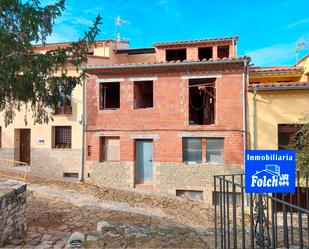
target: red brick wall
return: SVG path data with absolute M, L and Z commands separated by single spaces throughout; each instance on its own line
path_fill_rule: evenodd
M 220 46 L 224 46 L 228 45 L 230 49 L 229 55 L 229 59 L 237 56 L 236 51 L 236 43 L 234 46 L 231 41 L 227 41 L 229 42 L 217 42 L 213 43 L 197 44 L 189 44 L 191 45 L 185 44 L 181 45 L 174 47 L 176 46 L 170 46 L 172 47 L 167 46 L 163 47 L 155 47 L 156 51 L 155 55 L 156 61 L 166 61 L 166 56 L 165 50 L 168 49 L 173 49 L 186 48 L 187 52 L 187 60 L 198 60 L 198 48 L 201 47 L 213 47 L 213 59 L 217 59 L 218 57 L 217 50 L 219 45 Z
M 241 164 L 243 160 L 242 107 L 242 76 L 241 72 L 234 73 L 223 73 L 221 78 L 216 79 L 216 125 L 188 126 L 188 80 L 182 78 L 178 75 L 169 76 L 157 75 L 158 79 L 153 82 L 153 93 L 154 107 L 145 109 L 133 109 L 133 83 L 128 78 L 133 76 L 125 76 L 123 81 L 120 84 L 120 109 L 114 110 L 99 110 L 99 85 L 94 77 L 89 78 L 87 82 L 87 128 L 88 130 L 87 143 L 91 148 L 91 155 L 86 158 L 89 160 L 99 160 L 99 135 L 107 135 L 120 136 L 120 156 L 122 161 L 134 161 L 134 140 L 129 136 L 135 134 L 152 134 L 159 135 L 159 139 L 154 139 L 153 150 L 153 162 L 182 162 L 182 141 L 181 132 L 203 132 L 202 137 L 206 131 L 208 136 L 225 136 L 225 164 Z

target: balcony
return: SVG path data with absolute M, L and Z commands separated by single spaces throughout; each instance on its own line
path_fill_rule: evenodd
M 63 106 L 61 107 L 56 107 L 55 110 L 54 115 L 65 114 L 72 114 L 72 106 Z

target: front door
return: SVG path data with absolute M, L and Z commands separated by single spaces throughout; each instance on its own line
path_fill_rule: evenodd
M 20 161 L 23 162 L 28 163 L 26 164 L 30 165 L 30 138 L 31 136 L 30 129 L 20 129 Z
M 136 143 L 136 183 L 142 183 L 152 181 L 153 177 L 152 160 L 152 141 L 150 140 L 137 140 Z

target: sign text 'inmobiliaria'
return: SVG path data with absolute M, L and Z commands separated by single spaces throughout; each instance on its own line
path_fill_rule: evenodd
M 248 193 L 291 193 L 295 192 L 295 174 L 296 168 L 295 151 L 289 150 L 247 150 L 245 156 L 245 191 Z

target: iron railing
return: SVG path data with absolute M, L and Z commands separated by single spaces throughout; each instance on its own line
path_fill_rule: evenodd
M 215 244 L 215 248 L 248 248 L 252 249 L 257 248 L 294 248 L 309 248 L 309 190 L 308 186 L 309 178 L 309 173 L 300 175 L 298 172 L 296 179 L 296 192 L 292 194 L 245 194 L 244 174 L 218 175 L 214 176 L 214 204 Z

